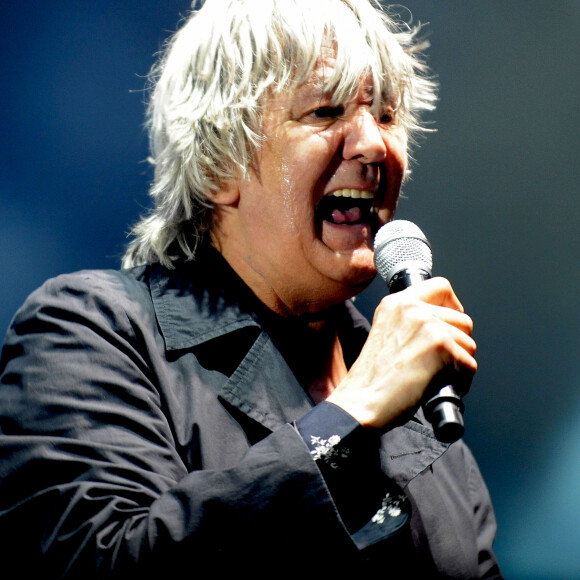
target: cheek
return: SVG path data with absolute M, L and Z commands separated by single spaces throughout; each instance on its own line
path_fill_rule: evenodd
M 294 207 L 296 209 L 310 207 L 320 188 L 324 187 L 324 179 L 331 169 L 332 165 L 331 161 L 334 155 L 333 140 L 321 134 L 314 134 L 305 139 L 304 135 L 296 139 L 289 138 L 282 146 L 282 150 L 279 156 L 279 163 L 277 171 L 277 183 L 285 204 L 290 208 Z
M 385 144 L 387 148 L 387 163 L 389 171 L 389 175 L 394 181 L 395 179 L 400 183 L 403 179 L 406 172 L 408 163 L 407 152 L 407 138 L 403 130 L 396 131 L 387 133 L 384 137 Z
M 297 170 L 297 177 L 321 167 L 326 166 L 341 144 L 341 133 L 336 130 L 322 130 L 304 126 L 299 126 L 285 132 L 278 141 L 279 156 L 285 161 L 288 166 L 294 166 Z

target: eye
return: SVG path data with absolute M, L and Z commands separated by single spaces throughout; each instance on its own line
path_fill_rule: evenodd
M 388 125 L 395 122 L 396 120 L 396 115 L 394 111 L 390 108 L 388 110 L 382 113 L 380 119 L 380 123 L 383 124 Z
M 338 117 L 344 114 L 344 106 L 322 106 L 312 111 L 311 114 L 313 116 L 320 119 L 333 119 Z

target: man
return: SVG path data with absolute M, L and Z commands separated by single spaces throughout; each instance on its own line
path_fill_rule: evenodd
M 433 107 L 433 87 L 413 50 L 415 32 L 399 26 L 369 0 L 209 0 L 177 31 L 155 71 L 150 110 L 155 208 L 137 224 L 121 272 L 82 272 L 50 280 L 25 302 L 8 334 L 2 356 L 0 527 L 5 548 L 3 566 L 15 576 L 105 578 L 144 575 L 247 572 L 259 576 L 371 573 L 392 577 L 500 577 L 492 546 L 496 526 L 489 496 L 470 452 L 461 441 L 450 446 L 437 441 L 419 409 L 424 392 L 438 372 L 451 370 L 469 376 L 476 370 L 472 324 L 447 281 L 434 279 L 385 299 L 378 308 L 371 329 L 349 302 L 374 278 L 372 241 L 378 227 L 393 218 L 408 165 L 407 142 L 420 127 L 419 112 Z

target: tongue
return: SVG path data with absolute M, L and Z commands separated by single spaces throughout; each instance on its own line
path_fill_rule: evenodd
M 349 224 L 359 222 L 362 218 L 362 210 L 358 207 L 354 207 L 345 211 L 341 211 L 337 209 L 334 209 L 331 214 L 333 222 L 336 224 Z

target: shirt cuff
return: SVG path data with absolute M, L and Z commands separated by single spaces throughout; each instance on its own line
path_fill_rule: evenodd
M 334 470 L 348 467 L 348 459 L 359 449 L 364 449 L 365 439 L 368 443 L 368 434 L 364 432 L 364 428 L 350 415 L 339 407 L 329 402 L 321 402 L 313 410 L 297 421 L 296 427 L 310 451 L 311 455 L 320 467 Z
M 380 435 L 377 430 L 362 427 L 353 417 L 339 407 L 329 402 L 321 402 L 296 423 L 296 428 L 304 440 L 325 481 L 342 520 L 360 550 L 399 532 L 407 524 L 409 503 L 403 491 L 382 472 L 379 453 Z

